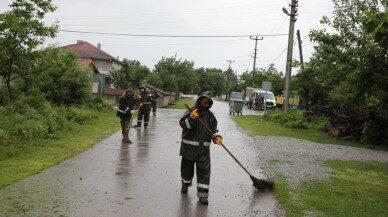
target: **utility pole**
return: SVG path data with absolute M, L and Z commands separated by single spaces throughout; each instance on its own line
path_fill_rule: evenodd
M 298 29 L 297 31 L 297 35 L 299 47 L 299 51 L 300 57 L 301 68 L 303 68 L 304 63 L 303 58 L 302 47 L 302 43 L 300 35 L 300 31 Z
M 291 0 L 291 13 L 292 14 L 288 13 L 287 9 L 283 7 L 283 12 L 290 16 L 289 36 L 288 41 L 288 45 L 287 60 L 286 64 L 285 83 L 285 96 L 283 104 L 284 108 L 284 112 L 288 112 L 289 110 L 289 105 L 290 85 L 291 75 L 292 55 L 293 48 L 294 34 L 294 25 L 297 19 L 296 18 L 297 14 L 298 0 Z
M 227 61 L 229 64 L 228 73 L 227 71 L 228 77 L 228 91 L 226 99 L 227 97 L 228 99 L 228 97 L 230 90 L 230 81 L 231 67 L 231 63 L 233 63 L 236 61 L 232 60 L 227 60 Z
M 261 37 L 261 39 L 258 38 L 258 36 L 252 37 L 251 35 L 250 38 L 251 40 L 255 40 L 255 44 L 254 55 L 254 61 L 252 75 L 252 87 L 254 87 L 254 82 L 255 74 L 256 66 L 257 50 L 257 42 L 258 40 L 263 40 L 263 37 Z

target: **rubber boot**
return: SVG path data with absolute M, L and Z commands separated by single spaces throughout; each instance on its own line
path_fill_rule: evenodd
M 188 186 L 182 186 L 181 191 L 182 194 L 187 194 L 188 192 Z
M 199 200 L 200 203 L 204 205 L 208 205 L 208 198 L 206 197 L 200 197 Z

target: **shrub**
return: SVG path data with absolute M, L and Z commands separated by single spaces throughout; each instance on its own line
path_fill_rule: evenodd
M 272 111 L 268 111 L 266 115 L 263 116 L 264 120 L 265 120 L 281 124 L 288 128 L 297 129 L 308 129 L 314 126 L 310 124 L 306 118 L 304 118 L 302 113 L 298 111 L 291 111 L 287 113 L 285 113 L 279 110 L 274 110 Z

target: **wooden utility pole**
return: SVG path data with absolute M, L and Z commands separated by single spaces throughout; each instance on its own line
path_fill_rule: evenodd
M 252 75 L 252 87 L 254 87 L 254 82 L 255 74 L 256 66 L 257 50 L 257 42 L 258 40 L 263 40 L 263 37 L 262 37 L 259 39 L 258 36 L 252 37 L 251 35 L 250 38 L 251 40 L 255 40 L 255 44 L 254 55 L 254 61 Z
M 229 62 L 229 67 L 227 72 L 228 80 L 228 90 L 226 98 L 228 100 L 229 97 L 228 97 L 230 90 L 230 85 L 231 87 L 230 82 L 230 76 L 232 75 L 230 75 L 232 71 L 231 68 L 231 63 L 233 63 L 236 61 L 232 60 L 227 60 L 228 64 Z
M 303 58 L 302 47 L 302 43 L 300 35 L 300 31 L 298 30 L 297 29 L 297 34 L 299 49 L 300 58 L 301 68 L 303 68 L 304 63 Z
M 287 9 L 283 8 L 283 10 L 289 17 L 290 15 L 290 21 L 289 34 L 288 45 L 287 60 L 286 64 L 285 83 L 285 96 L 283 104 L 284 112 L 288 112 L 289 108 L 289 104 L 290 86 L 291 77 L 292 57 L 293 46 L 294 36 L 294 25 L 297 19 L 296 20 L 297 13 L 296 15 L 297 9 L 297 4 L 298 0 L 292 0 L 291 3 L 291 14 L 288 13 Z

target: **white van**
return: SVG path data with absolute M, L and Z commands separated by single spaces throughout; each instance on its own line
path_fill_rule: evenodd
M 266 103 L 266 107 L 268 108 L 272 108 L 276 107 L 276 101 L 273 93 L 269 91 L 261 90 L 256 90 L 253 92 L 254 98 L 255 99 L 257 95 L 263 96 L 265 99 Z

